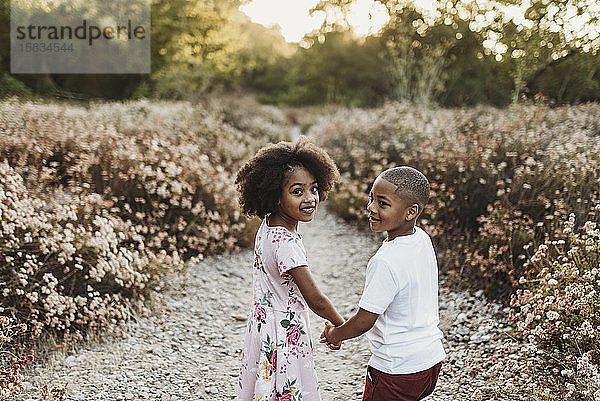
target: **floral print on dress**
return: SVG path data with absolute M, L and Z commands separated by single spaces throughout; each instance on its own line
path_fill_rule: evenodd
M 248 331 L 251 331 L 253 323 L 256 322 L 258 332 L 260 332 L 262 325 L 266 324 L 266 320 L 268 312 L 267 308 L 271 308 L 272 304 L 271 299 L 274 295 L 270 292 L 267 292 L 259 301 L 254 303 L 253 315 L 253 319 L 250 319 L 248 325 Z
M 308 314 L 306 303 L 289 271 L 295 267 L 308 265 L 305 251 L 300 237 L 292 233 L 283 227 L 269 227 L 264 220 L 256 236 L 253 264 L 253 276 L 254 298 L 248 321 L 248 329 L 245 335 L 238 385 L 238 401 L 321 401 L 318 391 L 318 383 L 314 366 Z
M 264 273 L 266 273 L 265 269 L 264 271 L 264 266 L 262 262 L 262 250 L 257 244 L 255 247 L 254 261 L 253 265 L 255 269 L 259 269 L 260 270 Z
M 302 392 L 298 390 L 294 386 L 297 380 L 291 381 L 288 380 L 285 384 L 281 393 L 278 392 L 276 396 L 276 401 L 302 401 Z
M 278 260 L 278 270 L 280 275 L 284 276 L 286 272 L 295 267 L 306 265 L 306 256 L 305 251 L 300 239 L 298 237 L 294 236 L 288 231 L 284 229 L 285 231 L 277 237 L 276 242 L 280 242 L 281 245 L 278 248 L 276 256 Z
M 260 333 L 261 327 L 261 323 L 262 325 L 266 324 L 267 311 L 266 310 L 262 305 L 258 304 L 256 305 L 255 306 L 254 313 L 254 317 L 255 319 L 258 323 L 258 330 Z
M 280 325 L 286 330 L 286 340 L 288 345 L 297 346 L 300 338 L 303 334 L 307 334 L 303 330 L 303 325 L 299 319 L 294 319 L 296 313 L 289 311 L 286 317 L 287 318 L 280 321 Z
M 259 373 L 264 381 L 271 382 L 272 375 L 277 369 L 277 349 L 278 347 L 276 343 L 271 341 L 270 335 L 267 335 L 266 339 L 263 343 L 262 351 L 266 358 L 261 364 L 259 369 Z

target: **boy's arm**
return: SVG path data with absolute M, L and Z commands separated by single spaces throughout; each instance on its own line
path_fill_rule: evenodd
M 336 327 L 327 322 L 326 323 L 326 328 L 324 332 L 324 339 L 330 343 L 337 344 L 344 340 L 360 336 L 372 328 L 376 321 L 379 315 L 365 310 L 360 307 L 356 314 L 341 325 Z

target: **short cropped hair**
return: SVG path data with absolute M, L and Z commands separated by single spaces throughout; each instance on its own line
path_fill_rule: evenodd
M 326 200 L 328 193 L 339 178 L 338 168 L 326 151 L 312 143 L 307 137 L 301 135 L 297 142 L 282 142 L 268 145 L 260 149 L 257 154 L 244 164 L 237 173 L 235 182 L 239 195 L 239 203 L 244 213 L 249 216 L 256 216 L 263 218 L 270 213 L 275 212 L 277 204 L 281 196 L 284 182 L 287 173 L 295 167 L 301 166 L 307 169 L 315 178 L 318 184 L 318 191 L 320 200 Z
M 426 204 L 428 203 L 430 194 L 430 185 L 428 180 L 425 175 L 416 169 L 408 166 L 402 166 L 398 167 L 392 168 L 382 172 L 380 177 L 393 184 L 398 188 L 394 192 L 412 204 L 417 203 L 422 211 Z

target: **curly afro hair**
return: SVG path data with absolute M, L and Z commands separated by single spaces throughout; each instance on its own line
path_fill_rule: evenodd
M 239 195 L 239 202 L 243 212 L 249 216 L 256 216 L 263 218 L 270 213 L 275 212 L 276 206 L 281 194 L 284 181 L 287 173 L 295 167 L 301 166 L 307 169 L 317 180 L 320 200 L 326 200 L 328 194 L 339 177 L 339 171 L 331 157 L 322 149 L 314 144 L 306 136 L 300 136 L 297 142 L 282 142 L 268 145 L 260 149 L 255 156 L 246 162 L 237 173 L 235 182 Z

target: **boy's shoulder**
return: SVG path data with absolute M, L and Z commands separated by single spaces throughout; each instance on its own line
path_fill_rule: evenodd
M 415 233 L 412 235 L 404 237 L 398 237 L 391 241 L 384 241 L 372 258 L 374 260 L 380 260 L 388 262 L 392 262 L 397 261 L 399 256 L 414 252 L 422 246 L 427 246 L 431 243 L 431 239 L 427 233 L 422 229 L 418 227 L 415 227 Z
M 417 244 L 425 242 L 426 243 L 431 241 L 431 239 L 427 232 L 421 228 L 415 225 L 415 231 L 413 234 L 404 236 L 397 237 L 390 241 L 384 240 L 379 249 L 382 250 L 389 248 L 390 249 L 396 249 L 409 248 Z
M 383 242 L 370 260 L 370 263 L 384 263 L 390 266 L 394 264 L 398 260 L 401 255 L 405 253 L 406 249 L 405 245 L 397 242 L 392 241 L 389 243 Z

